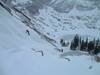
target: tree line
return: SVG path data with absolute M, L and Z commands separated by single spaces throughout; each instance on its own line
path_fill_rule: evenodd
M 96 54 L 100 53 L 100 39 L 95 40 L 97 39 L 94 38 L 93 40 L 89 40 L 87 37 L 85 40 L 78 36 L 80 35 L 76 34 L 74 38 L 71 42 L 70 47 L 71 50 L 77 50 L 86 51 L 90 53 L 88 54 Z

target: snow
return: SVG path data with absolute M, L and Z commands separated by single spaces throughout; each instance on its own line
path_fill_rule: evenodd
M 5 10 L 0 6 L 0 75 L 68 75 L 99 75 L 100 73 L 100 63 L 98 63 L 94 61 L 91 60 L 92 57 L 88 56 L 66 56 L 72 61 L 68 61 L 60 57 L 59 53 L 58 53 L 52 45 L 42 39 L 41 38 L 36 32 L 30 29 L 26 26 L 19 20 L 13 16 L 11 15 Z M 41 49 L 44 53 L 44 56 L 41 56 L 41 53 L 37 52 L 35 52 L 38 51 L 40 51 Z M 30 32 L 30 36 L 26 33 L 26 29 L 28 29 Z M 98 31 L 93 31 L 94 33 L 92 34 L 96 35 L 100 33 L 94 34 Z M 33 47 L 36 50 L 36 51 L 35 51 L 32 50 Z M 89 69 L 90 66 L 92 66 L 92 69 Z M 61 35 L 61 33 L 59 33 L 59 38 Z M 46 29 L 49 31 L 50 31 L 50 29 Z M 91 33 L 86 33 L 89 34 Z M 78 30 L 77 32 L 79 32 Z
M 30 0 L 16 0 L 17 5 L 19 3 L 25 3 Z
M 100 29 L 99 21 L 100 23 L 99 19 L 100 20 L 99 18 L 100 14 L 99 16 L 100 11 L 97 9 L 96 9 L 89 11 L 79 11 L 75 8 L 69 13 L 68 14 L 64 13 L 60 13 L 56 12 L 53 8 L 49 7 L 45 8 L 47 9 L 42 9 L 40 10 L 41 14 L 40 12 L 39 16 L 34 16 L 36 17 L 32 19 L 35 21 L 37 29 L 38 29 L 42 32 L 50 37 L 55 39 L 56 40 L 62 38 L 64 37 L 62 36 L 70 36 L 68 35 L 74 36 L 75 34 L 79 34 L 81 36 L 88 36 L 92 38 L 97 37 L 95 38 L 99 38 L 100 34 L 99 27 Z M 87 27 L 91 26 L 92 28 L 92 26 L 98 28 L 96 29 L 91 29 Z M 81 19 L 82 20 L 78 20 L 77 17 L 80 17 Z M 71 36 L 70 40 L 72 38 Z M 89 17 L 91 18 L 88 18 Z
M 31 75 L 35 74 L 36 75 L 67 75 L 65 74 L 74 75 L 99 75 L 100 72 L 99 71 L 100 68 L 99 67 L 100 64 L 94 63 L 96 62 L 86 61 L 87 60 L 86 58 L 88 57 L 83 56 L 85 57 L 70 57 L 71 61 L 68 62 L 68 61 L 61 59 L 57 58 L 59 57 L 49 55 L 47 56 L 43 56 L 43 57 L 36 55 L 30 51 L 27 50 L 23 51 L 20 50 L 20 52 L 14 53 L 8 52 L 0 53 L 0 54 L 2 57 L 2 59 L 0 63 L 1 63 L 1 67 L 3 67 L 4 73 L 7 73 L 4 75 Z M 92 65 L 93 68 L 90 71 L 89 66 L 90 66 Z

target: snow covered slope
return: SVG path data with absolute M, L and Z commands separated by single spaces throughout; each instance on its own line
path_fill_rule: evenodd
M 33 19 L 34 23 L 38 30 L 44 33 L 44 34 L 49 36 L 50 37 L 55 39 L 60 37 L 62 36 L 71 35 L 69 34 L 74 35 L 76 34 L 76 33 L 84 36 L 97 37 L 97 39 L 100 35 L 100 16 L 99 12 L 100 14 L 99 5 L 100 1 L 96 0 L 75 0 L 77 1 L 73 0 L 44 0 L 40 1 L 42 0 L 25 0 L 24 2 L 16 1 L 14 7 L 18 8 L 19 10 L 23 12 L 29 16 Z M 37 16 L 34 15 L 37 14 Z
M 26 26 L 19 20 L 13 16 L 11 15 L 4 9 L 0 6 L 0 75 L 68 75 L 66 74 L 71 75 L 99 75 L 100 73 L 100 63 L 95 62 L 94 60 L 92 61 L 91 62 L 92 57 L 83 55 L 84 56 L 69 56 L 65 57 L 70 59 L 70 61 L 69 61 L 65 59 L 60 58 L 58 54 L 61 54 L 57 52 L 54 47 L 47 42 L 42 39 L 41 38 L 38 34 Z M 48 23 L 49 25 L 44 28 L 44 32 L 41 26 L 43 26 L 43 24 L 39 24 L 40 23 L 41 23 L 44 21 L 40 22 L 36 22 L 40 20 L 34 21 L 40 17 L 36 17 L 36 19 L 33 19 L 35 24 L 39 23 L 35 26 L 40 30 L 40 31 L 46 34 L 46 31 L 50 32 L 51 34 L 53 25 L 52 25 L 49 23 Z M 41 16 L 43 10 L 41 10 L 41 12 L 40 16 L 45 17 L 44 22 L 45 22 L 49 22 L 48 20 L 46 21 L 47 17 L 42 15 Z M 30 37 L 26 32 L 27 28 L 30 32 Z M 38 52 L 42 50 L 44 54 L 44 56 L 42 56 L 40 52 Z M 95 34 L 98 30 L 96 31 L 94 30 L 90 32 L 90 33 L 94 31 Z M 50 28 L 49 30 L 49 26 L 51 26 Z M 58 27 L 56 28 L 60 31 L 58 28 Z M 59 37 L 61 34 L 60 32 Z M 55 20 L 54 17 L 53 20 Z M 54 33 L 55 35 L 57 34 L 55 33 Z M 98 33 L 97 33 L 98 35 L 100 34 Z M 51 37 L 53 36 L 51 35 L 50 35 Z M 46 13 L 48 14 L 48 12 Z M 51 13 L 51 10 L 50 11 Z M 47 16 L 49 17 L 48 15 Z M 71 31 L 72 33 L 72 30 Z
M 31 6 L 31 5 L 27 5 L 30 3 L 32 3 L 32 5 L 33 6 L 36 8 L 32 8 L 36 10 L 42 8 L 46 6 L 50 6 L 51 7 L 58 12 L 63 13 L 68 13 L 74 9 L 75 8 L 79 11 L 89 11 L 95 9 L 95 8 L 100 9 L 100 1 L 98 0 L 19 0 L 21 1 L 18 0 L 14 2 L 15 1 L 13 0 L 12 0 L 13 2 L 11 3 L 15 2 L 14 3 L 16 6 L 17 4 L 20 5 L 20 4 L 25 6 L 23 7 Z
M 78 11 L 75 9 L 73 10 L 69 13 L 68 14 L 64 13 L 60 13 L 56 12 L 53 8 L 49 7 L 47 7 L 39 11 L 41 12 L 38 16 L 34 16 L 33 19 L 37 24 L 36 25 L 36 26 L 40 31 L 45 33 L 47 35 L 51 37 L 56 39 L 57 38 L 61 37 L 62 36 L 73 35 L 77 34 L 85 36 L 95 37 L 99 38 L 100 34 L 100 14 L 99 16 L 100 11 L 97 9 L 96 9 L 89 11 L 83 11 L 85 12 Z
M 0 40 L 1 38 L 0 42 L 0 46 L 4 48 L 7 48 L 8 49 L 12 47 L 12 48 L 16 48 L 21 45 L 26 44 L 27 46 L 28 42 L 26 41 L 30 41 L 31 44 L 31 38 L 33 38 L 34 40 L 34 37 L 29 38 L 31 37 L 29 37 L 27 36 L 26 29 L 28 29 L 23 23 L 12 16 L 5 10 L 3 8 L 2 9 L 0 5 Z M 18 43 L 19 41 L 19 45 Z M 8 45 L 5 45 L 6 44 Z

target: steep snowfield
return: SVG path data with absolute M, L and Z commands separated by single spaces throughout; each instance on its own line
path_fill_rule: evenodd
M 0 43 L 0 47 L 2 47 L 6 49 L 12 48 L 16 48 L 20 47 L 24 45 L 27 46 L 29 44 L 30 45 L 34 44 L 34 42 L 37 42 L 35 43 L 40 42 L 39 43 L 44 41 L 40 39 L 39 35 L 32 30 L 25 26 L 22 22 L 18 20 L 14 17 L 10 15 L 7 11 L 0 7 L 0 40 L 1 38 Z M 27 28 L 29 30 L 31 35 L 29 37 L 28 34 L 26 32 Z M 32 41 L 33 39 L 34 41 Z M 34 40 L 38 40 L 36 41 Z
M 72 61 L 68 61 L 64 59 L 60 58 L 58 54 L 59 54 L 54 48 L 54 47 L 47 42 L 41 39 L 41 37 L 36 33 L 32 30 L 27 27 L 17 19 L 13 16 L 12 16 L 5 10 L 0 6 L 0 75 L 68 75 L 99 75 L 100 73 L 100 63 L 94 62 L 96 61 L 91 61 L 92 57 L 83 55 L 84 56 L 68 56 L 68 58 Z M 37 51 L 41 50 L 44 52 L 44 56 L 41 56 L 41 53 L 37 52 Z M 27 28 L 30 32 L 30 37 L 26 32 L 26 30 Z M 49 29 L 46 30 L 46 31 L 48 30 L 50 33 L 52 28 Z M 31 49 L 34 48 L 35 50 L 35 51 Z M 38 24 L 37 27 L 38 29 Z M 39 23 L 41 23 L 40 21 Z
M 35 22 L 36 24 L 37 22 L 36 26 L 40 31 L 45 33 L 47 35 L 53 38 L 55 38 L 55 39 L 60 37 L 61 39 L 61 36 L 65 36 L 78 34 L 83 36 L 87 36 L 99 38 L 100 34 L 100 14 L 99 16 L 100 11 L 97 9 L 92 10 L 90 11 L 86 11 L 82 12 L 75 9 L 74 9 L 69 13 L 68 14 L 64 13 L 60 13 L 56 12 L 53 8 L 49 7 L 47 7 L 39 11 L 42 12 L 37 16 L 33 17 L 33 19 Z
M 32 9 L 37 9 L 35 10 L 39 9 L 44 6 L 47 5 L 45 6 L 49 6 L 53 8 L 54 8 L 54 10 L 58 11 L 56 12 L 64 13 L 68 13 L 74 9 L 75 8 L 79 11 L 88 11 L 96 9 L 94 8 L 100 9 L 100 1 L 98 0 L 22 0 L 18 1 L 18 0 L 14 3 L 17 4 L 19 3 L 24 5 L 25 4 L 23 3 L 28 4 L 28 2 L 33 2 L 33 6 L 35 6 L 37 7 Z M 27 7 L 26 5 L 25 7 Z M 38 8 L 39 6 L 40 8 Z

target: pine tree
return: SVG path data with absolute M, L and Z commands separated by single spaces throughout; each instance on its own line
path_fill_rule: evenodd
M 94 49 L 95 49 L 96 43 L 95 37 L 93 40 L 94 45 Z
M 88 38 L 86 38 L 86 40 L 84 42 L 84 51 L 87 51 L 88 47 Z
M 72 39 L 70 47 L 71 50 L 76 50 L 74 41 Z
M 100 53 L 100 46 L 96 46 L 94 52 L 92 53 L 96 54 Z
M 86 42 L 85 44 L 84 40 L 82 40 L 81 47 L 81 49 L 79 50 L 85 51 L 86 49 L 85 48 Z
M 77 47 L 79 44 L 79 37 L 77 33 L 74 38 L 75 47 Z
M 97 47 L 100 43 L 100 40 L 98 40 L 100 39 L 96 40 L 96 45 Z
M 95 41 L 95 45 L 94 52 L 92 53 L 96 54 L 100 53 L 100 43 L 99 39 Z
M 79 43 L 79 50 L 81 50 L 81 47 L 82 41 L 80 36 Z
M 86 38 L 86 50 L 88 50 L 88 38 Z
M 79 40 L 80 42 L 79 37 L 77 33 L 71 43 L 70 48 L 72 50 L 77 50 L 75 49 L 79 47 Z
M 92 41 L 91 40 L 88 44 L 88 51 L 89 53 L 94 50 L 94 42 Z

